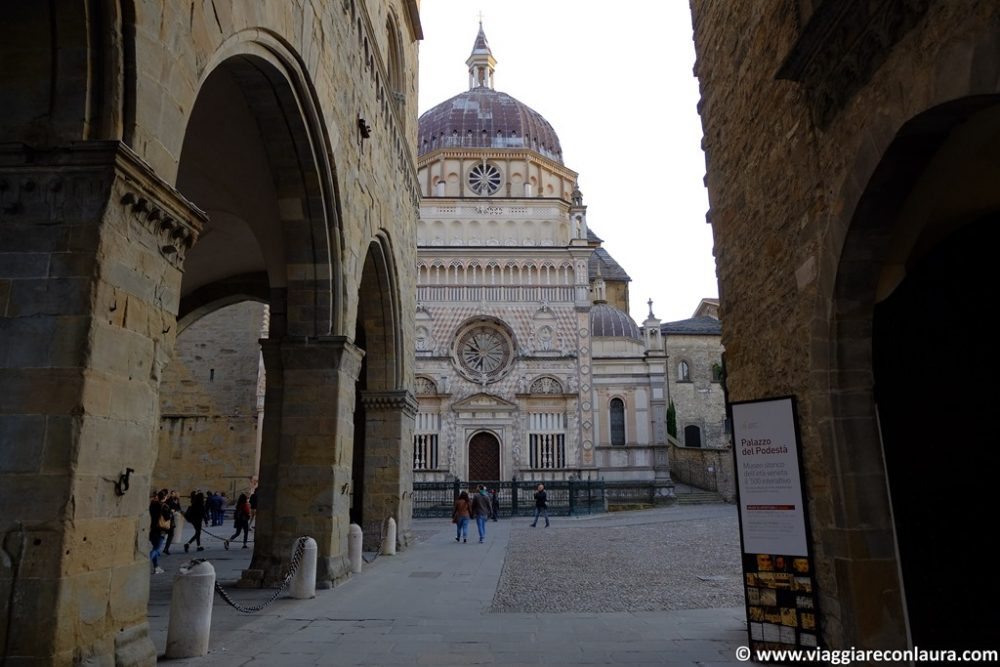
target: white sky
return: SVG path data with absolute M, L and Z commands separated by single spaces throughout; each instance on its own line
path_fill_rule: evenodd
M 710 226 L 704 221 L 708 205 L 702 178 L 706 167 L 700 146 L 702 131 L 696 107 L 699 98 L 697 81 L 693 74 L 694 56 L 690 10 L 687 0 L 618 0 L 613 4 L 575 0 L 506 0 L 490 3 L 467 0 L 422 0 L 419 7 L 425 40 L 420 44 L 419 113 L 469 88 L 466 60 L 470 54 L 478 29 L 479 10 L 483 12 L 483 27 L 497 62 L 495 86 L 544 115 L 559 135 L 565 165 L 579 173 L 579 182 L 588 210 L 588 223 L 610 253 L 632 277 L 630 313 L 640 324 L 648 312 L 647 299 L 654 299 L 654 314 L 665 322 L 690 317 L 701 298 L 718 296 Z

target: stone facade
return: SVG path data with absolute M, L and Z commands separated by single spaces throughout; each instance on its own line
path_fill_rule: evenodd
M 417 480 L 439 480 L 455 477 L 465 480 L 598 478 L 660 480 L 667 495 L 670 487 L 666 453 L 664 355 L 657 319 L 648 340 L 626 313 L 629 278 L 590 229 L 576 173 L 563 164 L 558 136 L 544 118 L 508 94 L 492 89 L 494 59 L 481 25 L 469 61 L 471 89 L 430 109 L 420 117 L 418 168 L 421 202 L 417 231 L 418 259 L 416 351 L 419 408 L 413 460 Z M 616 410 L 615 437 L 609 424 L 612 410 Z
M 233 500 L 256 484 L 259 464 L 259 420 L 262 416 L 264 376 L 258 340 L 265 322 L 266 305 L 247 301 L 217 310 L 193 322 L 177 335 L 174 357 L 165 369 L 160 392 L 160 424 L 158 457 L 153 476 L 153 488 L 178 489 L 184 498 L 193 489 L 226 491 Z
M 789 395 L 797 396 L 812 542 L 818 571 L 820 640 L 830 647 L 980 646 L 992 633 L 981 619 L 994 616 L 991 597 L 930 581 L 945 544 L 952 553 L 985 551 L 981 525 L 964 518 L 961 507 L 935 508 L 924 485 L 935 478 L 941 458 L 918 415 L 955 426 L 950 441 L 973 447 L 989 438 L 981 428 L 987 372 L 961 370 L 961 364 L 939 364 L 932 349 L 942 345 L 980 360 L 994 356 L 951 305 L 988 299 L 985 249 L 993 244 L 987 221 L 998 212 L 995 120 L 1000 98 L 1000 5 L 985 1 L 774 2 L 692 2 L 710 202 L 720 287 L 728 391 L 732 401 Z M 965 500 L 980 519 L 996 515 L 995 494 L 974 491 Z M 928 377 L 962 376 L 953 389 L 925 390 Z M 992 466 L 995 448 L 977 448 L 977 466 Z M 903 306 L 915 294 L 926 299 L 921 308 Z M 961 247 L 965 262 L 946 258 L 953 247 Z M 939 296 L 920 284 L 928 274 Z M 897 349 L 908 353 L 889 367 Z
M 261 436 L 260 499 L 254 557 L 247 580 L 269 582 L 280 577 L 295 536 L 310 533 L 319 543 L 318 585 L 328 586 L 347 575 L 346 542 L 351 513 L 363 507 L 366 522 L 396 516 L 404 545 L 408 531 L 408 499 L 413 421 L 413 323 L 399 313 L 414 312 L 418 183 L 415 169 L 417 41 L 422 37 L 415 0 L 165 3 L 148 1 L 91 3 L 73 0 L 57 3 L 12 3 L 4 18 L 0 60 L 0 282 L 0 598 L 13 603 L 0 609 L 0 653 L 22 665 L 153 664 L 156 658 L 145 621 L 149 583 L 147 491 L 153 482 L 160 417 L 160 387 L 180 326 L 246 298 L 268 303 L 271 315 L 263 355 L 268 378 Z M 395 397 L 376 406 L 356 399 L 372 391 Z M 367 431 L 364 416 L 376 409 L 380 426 Z

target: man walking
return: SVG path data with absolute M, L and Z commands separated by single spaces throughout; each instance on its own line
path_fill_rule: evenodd
M 486 524 L 491 512 L 491 504 L 485 486 L 480 485 L 477 493 L 473 496 L 471 504 L 472 513 L 476 520 L 477 527 L 479 534 L 479 542 L 483 544 L 486 533 Z
M 547 509 L 547 495 L 542 484 L 538 484 L 537 489 L 534 495 L 536 505 L 533 523 L 530 525 L 535 528 L 540 514 L 543 514 L 545 518 L 545 526 L 548 528 L 550 524 Z

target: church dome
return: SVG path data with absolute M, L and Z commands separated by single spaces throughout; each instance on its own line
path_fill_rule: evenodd
M 510 148 L 531 150 L 562 164 L 562 152 L 558 137 L 549 122 L 539 113 L 507 94 L 493 89 L 495 62 L 481 24 L 470 56 L 466 63 L 469 67 L 469 90 L 440 103 L 420 116 L 418 132 L 418 156 L 443 148 Z
M 534 110 L 507 94 L 482 85 L 455 96 L 420 115 L 418 135 L 418 156 L 442 148 L 511 148 L 532 150 L 562 164 L 562 153 L 558 136 L 547 120 Z
M 631 338 L 640 342 L 643 340 L 638 326 L 635 322 L 627 313 L 604 302 L 594 303 L 590 313 L 591 333 L 593 337 L 618 337 Z

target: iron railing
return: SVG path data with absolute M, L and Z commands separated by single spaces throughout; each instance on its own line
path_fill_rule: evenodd
M 481 485 L 496 490 L 499 503 L 499 517 L 532 516 L 535 508 L 534 494 L 540 482 L 532 480 L 490 481 L 465 481 L 456 480 L 441 482 L 414 482 L 413 493 L 413 516 L 418 518 L 451 517 L 455 501 L 462 490 L 473 492 Z M 544 482 L 549 514 L 555 516 L 564 516 L 599 513 L 607 511 L 604 480 L 551 480 Z

